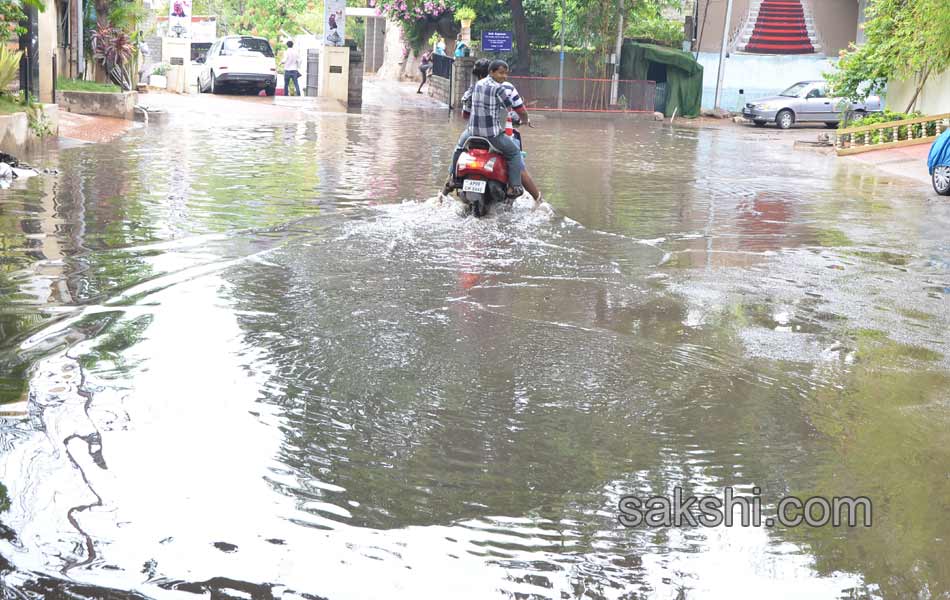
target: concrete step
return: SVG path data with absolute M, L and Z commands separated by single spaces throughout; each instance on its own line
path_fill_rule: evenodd
M 747 43 L 742 43 L 736 50 L 736 52 L 746 54 L 751 54 L 767 56 L 770 55 L 799 55 L 797 54 L 789 54 L 781 53 L 769 54 L 755 51 L 747 49 Z M 822 52 L 822 45 L 812 44 L 815 54 L 818 54 Z M 802 53 L 805 55 L 809 55 L 812 53 Z
M 748 43 L 753 36 L 753 32 L 751 30 L 750 32 L 741 34 L 738 40 L 743 43 Z M 816 40 L 816 36 L 811 32 L 805 37 L 815 46 Z M 779 36 L 782 37 L 792 37 L 790 36 Z
M 807 13 L 805 13 L 803 17 L 804 21 L 813 23 L 815 18 Z M 752 19 L 758 18 L 759 12 L 755 10 L 751 10 L 749 13 L 749 18 Z M 771 15 L 762 15 L 765 16 L 773 16 Z
M 747 26 L 743 31 L 753 31 L 757 28 L 768 29 L 789 29 L 794 30 L 794 27 L 788 28 L 775 26 L 777 27 L 768 26 L 752 24 Z M 814 35 L 816 30 L 813 28 L 807 26 L 804 28 L 808 35 Z
M 814 26 L 814 18 L 809 18 L 807 17 L 803 19 L 805 24 L 810 26 Z M 753 22 L 758 20 L 758 15 L 750 15 L 748 21 Z M 776 20 L 772 22 L 777 22 Z M 764 19 L 764 21 L 766 20 L 768 19 Z

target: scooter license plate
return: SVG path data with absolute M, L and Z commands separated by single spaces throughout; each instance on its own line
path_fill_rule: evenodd
M 466 179 L 464 180 L 462 189 L 464 193 L 465 192 L 484 193 L 486 189 L 487 182 L 483 180 Z

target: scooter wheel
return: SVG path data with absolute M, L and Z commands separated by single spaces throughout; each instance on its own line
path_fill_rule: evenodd
M 470 204 L 471 204 L 473 216 L 480 218 L 487 214 L 487 206 L 484 194 L 473 194 Z

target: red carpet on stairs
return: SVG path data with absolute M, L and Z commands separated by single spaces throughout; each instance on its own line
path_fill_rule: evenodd
M 745 48 L 745 52 L 769 54 L 806 54 L 815 52 L 808 35 L 802 7 L 799 0 L 764 0 L 761 4 L 753 33 Z

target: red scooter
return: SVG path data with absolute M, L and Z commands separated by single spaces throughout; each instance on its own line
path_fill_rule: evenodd
M 470 207 L 475 217 L 481 217 L 487 214 L 491 204 L 507 202 L 508 176 L 508 166 L 503 154 L 491 145 L 487 139 L 473 136 L 466 141 L 465 150 L 460 156 L 456 165 L 456 181 L 461 183 L 456 191 L 460 199 Z
M 475 218 L 487 215 L 492 203 L 511 205 L 516 198 L 508 196 L 508 166 L 504 155 L 485 138 L 473 136 L 466 141 L 463 152 L 456 163 L 455 188 L 460 199 L 470 208 Z M 519 148 L 524 148 L 520 132 L 514 129 L 512 116 L 508 116 L 505 131 L 506 135 L 514 137 L 517 141 Z

